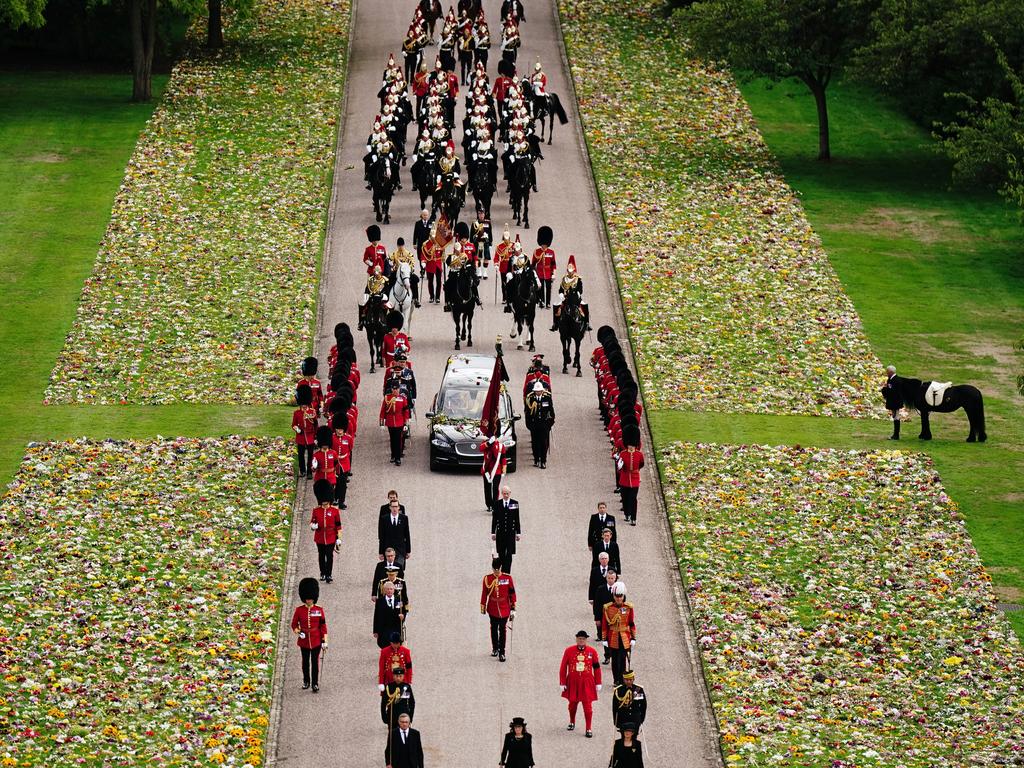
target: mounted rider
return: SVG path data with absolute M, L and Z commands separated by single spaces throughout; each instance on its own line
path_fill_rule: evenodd
M 392 287 L 400 275 L 400 265 L 407 264 L 410 274 L 409 280 L 414 306 L 420 308 L 418 284 L 419 286 L 419 278 L 416 268 L 416 257 L 414 253 L 405 247 L 405 238 L 399 237 L 397 241 L 397 248 L 389 257 L 392 272 L 391 281 Z
M 488 63 L 488 55 L 491 44 L 491 37 L 489 28 L 485 19 L 482 7 L 474 25 L 475 48 L 474 55 L 476 66 L 482 66 L 485 70 Z
M 373 272 L 367 278 L 366 286 L 363 294 L 358 303 L 359 310 L 358 325 L 357 330 L 363 330 L 364 326 L 366 307 L 371 297 L 375 297 L 383 306 L 388 307 L 387 298 L 388 278 L 384 276 L 382 269 L 379 265 L 376 265 Z
M 514 16 L 509 16 L 505 20 L 503 25 L 501 47 L 503 60 L 508 62 L 514 65 L 516 61 L 518 50 L 521 45 L 521 40 L 517 22 Z
M 450 181 L 460 188 L 462 185 L 461 176 L 461 164 L 454 152 L 454 148 L 450 145 L 446 145 L 444 155 L 439 159 L 438 164 L 439 173 L 437 179 L 436 190 L 440 190 L 444 181 Z
M 429 130 L 424 128 L 417 141 L 414 153 L 414 161 L 410 169 L 413 180 L 412 190 L 418 190 L 418 179 L 421 171 L 425 166 L 436 160 L 437 155 L 436 146 L 431 137 Z
M 530 160 L 530 184 L 534 192 L 538 192 L 536 177 L 536 168 L 533 164 L 535 157 L 531 145 L 527 139 L 524 131 L 520 130 L 513 135 L 513 140 L 508 149 L 502 156 L 505 163 L 505 175 L 509 182 L 509 191 L 511 191 L 511 175 L 514 165 L 518 161 Z
M 367 153 L 364 157 L 364 177 L 367 182 L 366 189 L 371 190 L 372 186 L 369 182 L 370 169 L 378 162 L 384 162 L 387 170 L 391 177 L 396 190 L 402 188 L 399 175 L 400 161 L 397 151 L 386 131 L 383 121 L 378 117 L 374 125 L 374 130 L 367 145 Z
M 451 311 L 451 303 L 449 297 L 455 293 L 458 280 L 465 270 L 469 270 L 472 280 L 472 288 L 473 298 L 477 306 L 482 306 L 478 290 L 479 279 L 477 276 L 474 262 L 470 260 L 464 251 L 462 243 L 456 239 L 453 245 L 453 252 L 447 259 L 448 274 L 444 284 L 445 300 L 444 311 Z
M 589 308 L 583 299 L 583 282 L 577 271 L 574 255 L 570 254 L 568 260 L 566 274 L 563 276 L 556 295 L 553 302 L 552 321 L 551 331 L 557 331 L 561 310 L 561 303 L 572 295 L 578 305 L 586 321 L 586 330 L 591 330 Z
M 515 278 L 523 279 L 531 275 L 539 292 L 542 290 L 542 283 L 529 259 L 523 250 L 519 235 L 517 234 L 515 243 L 513 245 L 513 257 L 511 263 L 511 269 L 509 277 L 509 284 Z M 509 306 L 511 312 L 512 295 L 508 294 Z

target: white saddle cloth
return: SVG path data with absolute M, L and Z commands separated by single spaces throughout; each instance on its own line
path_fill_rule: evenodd
M 931 382 L 925 394 L 925 401 L 929 406 L 936 407 L 942 403 L 946 390 L 951 386 L 951 382 Z

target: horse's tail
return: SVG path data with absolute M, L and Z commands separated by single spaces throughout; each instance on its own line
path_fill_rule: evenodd
M 560 124 L 564 125 L 568 123 L 568 118 L 557 94 L 550 94 L 552 111 L 559 120 Z

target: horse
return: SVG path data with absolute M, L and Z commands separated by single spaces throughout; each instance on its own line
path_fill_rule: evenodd
M 469 178 L 469 184 L 474 196 L 476 209 L 485 211 L 485 217 L 490 218 L 491 212 L 491 201 L 497 185 L 496 174 L 493 167 L 486 162 L 480 160 L 471 167 Z
M 411 334 L 411 318 L 413 310 L 412 291 L 410 277 L 413 271 L 407 262 L 399 262 L 397 269 L 393 270 L 390 280 L 390 286 L 388 302 L 392 308 L 400 312 L 404 320 L 403 326 L 407 332 Z
M 472 334 L 472 324 L 476 303 L 476 295 L 474 289 L 475 270 L 471 267 L 466 267 L 451 275 L 445 285 L 446 293 L 446 300 L 450 306 L 455 326 L 455 350 L 461 349 L 460 340 L 467 339 L 467 347 L 473 347 Z
M 389 311 L 384 296 L 377 294 L 370 296 L 364 309 L 364 316 L 363 323 L 366 333 L 369 348 L 370 366 L 370 374 L 375 371 L 375 363 L 383 368 L 382 343 L 387 331 L 387 315 Z
M 369 175 L 373 198 L 373 205 L 377 222 L 390 223 L 390 217 L 389 213 L 391 200 L 396 186 L 391 171 L 390 165 L 391 161 L 386 157 L 381 157 L 370 166 Z
M 529 198 L 533 180 L 532 174 L 534 165 L 533 157 L 517 157 L 511 168 L 511 177 L 509 181 L 510 193 L 510 203 L 517 225 L 521 225 L 526 229 L 530 229 L 528 213 Z
M 414 170 L 412 174 L 414 187 L 418 190 L 420 198 L 420 210 L 426 208 L 427 198 L 431 196 L 435 185 L 438 171 L 436 155 L 430 154 L 414 163 Z
M 568 118 L 557 94 L 548 92 L 543 94 L 537 92 L 528 79 L 524 78 L 521 83 L 525 93 L 530 93 L 530 109 L 533 123 L 540 122 L 540 138 L 542 142 L 545 135 L 545 118 L 548 122 L 547 137 L 547 144 L 552 144 L 554 120 L 557 115 L 560 124 L 564 125 L 568 123 Z
M 580 358 L 580 345 L 587 328 L 587 320 L 583 313 L 578 294 L 574 291 L 570 291 L 564 298 L 561 305 L 558 322 L 558 330 L 562 346 L 563 360 L 562 374 L 567 374 L 571 356 L 570 351 L 573 342 L 575 342 L 575 354 L 572 361 L 577 377 L 582 376 Z
M 528 348 L 530 352 L 535 351 L 534 328 L 537 304 L 539 303 L 539 291 L 538 280 L 532 267 L 528 266 L 520 271 L 513 273 L 509 280 L 507 291 L 513 309 L 513 321 L 510 337 L 515 338 L 524 333 L 524 328 L 529 331 Z M 517 349 L 523 349 L 523 343 L 521 339 L 517 342 Z
M 891 382 L 882 391 L 887 409 L 895 412 L 904 407 L 920 412 L 921 421 L 920 440 L 932 440 L 929 422 L 929 412 L 949 413 L 963 408 L 967 415 L 970 427 L 967 442 L 985 442 L 987 438 L 982 394 L 975 386 L 966 384 L 949 386 L 943 394 L 940 404 L 932 405 L 926 401 L 925 394 L 933 382 L 897 376 L 893 376 Z
M 461 185 L 455 184 L 453 179 L 449 177 L 443 177 L 433 196 L 432 216 L 439 210 L 444 214 L 448 222 L 453 226 L 457 221 L 460 212 L 465 200 L 465 190 Z

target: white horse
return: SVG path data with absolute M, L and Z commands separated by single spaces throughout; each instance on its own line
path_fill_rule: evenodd
M 400 312 L 404 320 L 404 328 L 407 333 L 411 333 L 411 323 L 413 308 L 412 293 L 410 277 L 412 272 L 409 264 L 405 262 L 399 262 L 397 269 L 393 274 L 393 284 L 389 296 L 389 304 L 391 308 Z

